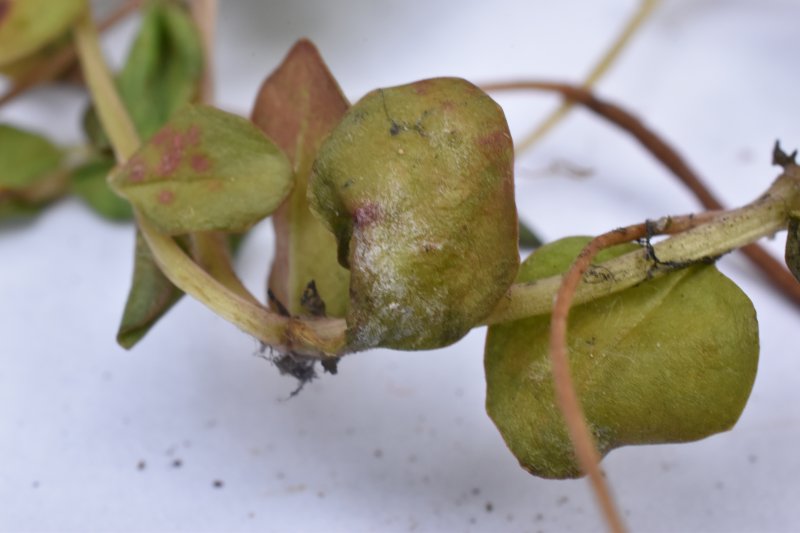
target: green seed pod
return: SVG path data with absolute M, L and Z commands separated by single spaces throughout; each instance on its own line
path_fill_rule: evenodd
M 349 345 L 354 351 L 379 346 L 401 349 L 430 349 L 454 343 L 488 315 L 515 278 L 519 263 L 517 240 L 518 230 L 513 187 L 513 146 L 503 112 L 495 102 L 475 86 L 461 79 L 439 78 L 371 92 L 353 106 L 320 149 L 309 186 L 309 204 L 337 237 L 339 262 L 351 271 L 348 322 Z

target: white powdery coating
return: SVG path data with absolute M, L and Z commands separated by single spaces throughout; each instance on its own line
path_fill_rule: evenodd
M 440 321 L 446 310 L 444 290 L 439 287 L 432 289 L 428 288 L 425 294 L 408 294 L 411 290 L 424 284 L 407 268 L 401 269 L 415 256 L 444 248 L 440 243 L 429 243 L 426 252 L 425 243 L 430 242 L 430 235 L 409 215 L 399 215 L 387 224 L 374 224 L 364 228 L 354 227 L 352 238 L 355 244 L 351 263 L 352 271 L 358 273 L 357 280 L 352 280 L 351 290 L 361 292 L 359 299 L 370 302 L 368 319 L 359 321 L 354 342 L 359 346 L 368 347 L 377 346 L 387 339 L 406 339 L 425 336 L 426 330 Z M 408 301 L 414 301 L 414 308 L 407 306 Z

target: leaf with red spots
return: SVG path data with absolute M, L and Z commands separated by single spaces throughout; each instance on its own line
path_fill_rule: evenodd
M 339 122 L 349 106 L 339 87 L 311 41 L 301 40 L 296 43 L 282 63 L 265 81 L 258 94 L 252 115 L 253 122 L 279 145 L 292 161 L 295 183 L 292 193 L 274 215 L 274 227 L 276 235 L 276 252 L 269 278 L 269 288 L 292 314 L 303 314 L 302 296 L 309 283 L 313 280 L 330 316 L 344 316 L 348 299 L 349 272 L 338 264 L 336 257 L 336 242 L 334 237 L 309 209 L 306 197 L 307 184 L 313 161 L 322 142 Z
M 0 0 L 0 67 L 4 67 L 35 53 L 67 32 L 70 27 L 86 8 L 85 0 L 4 0 Z
M 40 135 L 6 125 L 0 125 L 0 218 L 33 213 L 40 207 L 61 196 L 65 191 L 67 184 L 67 171 L 64 166 L 64 154 L 62 150 Z
M 174 235 L 203 231 L 241 232 L 272 213 L 289 193 L 292 183 L 290 163 L 282 151 L 247 120 L 211 107 L 190 105 L 181 110 L 126 163 L 111 174 L 108 182 L 116 192 L 128 200 L 164 232 Z

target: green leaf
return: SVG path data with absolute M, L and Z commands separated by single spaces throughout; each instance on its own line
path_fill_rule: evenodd
M 242 231 L 273 212 L 288 194 L 292 185 L 291 166 L 285 155 L 250 122 L 240 117 L 210 107 L 189 105 L 183 109 L 124 165 L 112 172 L 109 183 L 116 192 L 126 198 L 164 232 L 173 235 L 201 231 Z
M 521 220 L 519 222 L 519 244 L 521 248 L 531 249 L 535 249 L 541 246 L 543 242 L 537 234 L 527 225 Z
M 800 219 L 796 218 L 790 218 L 788 225 L 787 241 L 785 251 L 785 260 L 789 269 L 797 280 L 800 281 Z
M 148 139 L 169 120 L 172 115 L 196 97 L 201 82 L 204 65 L 202 42 L 190 15 L 182 5 L 168 1 L 149 2 L 144 13 L 140 29 L 117 80 L 120 95 L 141 138 Z M 92 107 L 84 117 L 84 129 L 97 148 L 105 149 L 111 146 Z
M 115 165 L 112 159 L 105 158 L 99 158 L 88 162 L 75 169 L 72 174 L 72 191 L 79 196 L 96 212 L 105 218 L 112 220 L 130 220 L 133 215 L 131 205 L 125 200 L 116 195 L 108 186 L 106 178 Z
M 294 315 L 306 314 L 301 302 L 308 282 L 314 281 L 329 316 L 343 317 L 348 305 L 349 272 L 338 263 L 336 239 L 323 223 L 310 211 L 307 198 L 307 186 L 313 161 L 322 142 L 339 122 L 348 108 L 349 104 L 313 44 L 305 39 L 296 43 L 282 63 L 266 80 L 258 93 L 252 115 L 253 122 L 282 148 L 293 163 L 294 186 L 291 194 L 272 217 L 276 238 L 276 251 L 269 278 L 269 287 L 278 300 Z
M 177 288 L 166 278 L 157 265 L 143 236 L 137 230 L 135 250 L 134 274 L 132 283 L 117 336 L 117 342 L 126 349 L 133 347 L 168 310 L 183 296 L 183 292 Z M 184 248 L 187 243 L 183 242 Z
M 175 2 L 151 2 L 143 18 L 141 30 L 134 43 L 125 65 L 119 75 L 120 94 L 142 138 L 149 139 L 178 110 L 195 98 L 202 76 L 204 62 L 201 39 L 186 9 Z
M 571 310 L 568 342 L 573 381 L 601 455 L 622 445 L 684 442 L 700 439 L 734 426 L 750 394 L 758 361 L 758 330 L 753 304 L 735 284 L 708 264 L 684 269 Z M 486 345 L 487 410 L 512 452 L 527 471 L 544 478 L 562 478 L 580 475 L 561 414 L 555 404 L 548 347 L 550 319 L 546 315 L 489 327 Z M 565 271 L 589 239 L 575 236 L 541 247 L 523 263 L 518 281 L 530 282 Z M 633 246 L 621 246 L 602 253 L 598 262 L 631 250 Z M 587 276 L 602 275 L 602 266 L 596 266 Z
M 39 181 L 46 179 L 47 175 L 59 169 L 63 158 L 63 152 L 43 136 L 7 125 L 0 125 L 0 190 L 19 189 L 33 185 Z
M 62 195 L 67 185 L 66 171 L 63 166 L 64 154 L 62 150 L 40 135 L 6 125 L 0 125 L 0 217 L 32 213 L 42 206 Z
M 34 53 L 41 48 L 62 36 L 82 13 L 86 8 L 86 0 L 0 0 L 0 67 L 12 63 Z

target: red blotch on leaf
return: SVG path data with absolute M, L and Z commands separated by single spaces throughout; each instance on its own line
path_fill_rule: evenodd
M 173 129 L 169 126 L 166 126 L 156 133 L 152 138 L 152 142 L 157 145 L 163 145 L 168 144 L 171 140 L 175 133 Z
M 160 175 L 167 176 L 173 173 L 178 167 L 181 161 L 182 155 L 182 151 L 171 148 L 167 148 L 164 152 L 157 170 Z
M 191 157 L 190 164 L 192 169 L 196 172 L 200 173 L 205 172 L 209 170 L 211 166 L 211 162 L 208 157 L 202 154 L 196 154 Z
M 163 189 L 158 193 L 157 200 L 160 204 L 167 205 L 171 204 L 174 201 L 175 195 L 173 191 L 167 189 Z
M 355 223 L 357 227 L 362 227 L 373 223 L 381 218 L 381 211 L 378 205 L 370 203 L 355 209 L 354 216 Z

